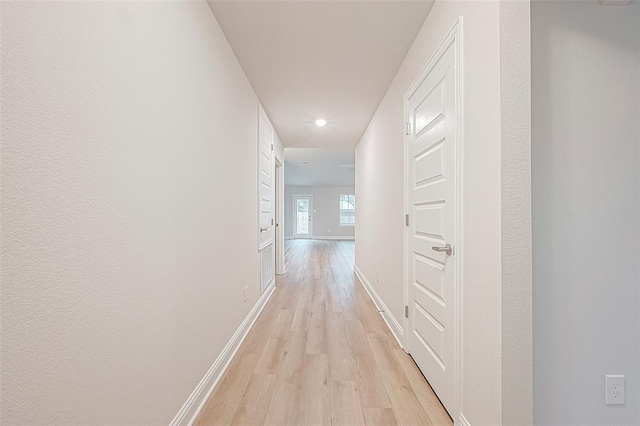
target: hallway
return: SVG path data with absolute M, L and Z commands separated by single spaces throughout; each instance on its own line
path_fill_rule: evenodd
M 640 0 L 380 0 L 288 0 L 44 1 L 0 0 L 0 425 L 403 425 L 640 425 Z
M 197 424 L 350 425 L 366 424 L 451 425 L 452 421 L 411 359 L 398 345 L 367 294 L 353 274 L 354 245 L 352 241 L 291 240 L 286 243 L 287 274 L 278 277 L 276 290 L 201 412 Z

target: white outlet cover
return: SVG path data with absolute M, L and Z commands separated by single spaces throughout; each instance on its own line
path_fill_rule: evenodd
M 605 375 L 605 403 L 608 405 L 618 405 L 625 404 L 625 384 L 624 375 Z

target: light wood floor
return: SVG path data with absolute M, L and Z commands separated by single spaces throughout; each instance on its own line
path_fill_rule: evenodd
M 372 302 L 353 274 L 354 244 L 349 241 L 294 240 L 287 242 L 286 251 L 287 274 L 277 277 L 277 288 L 198 418 L 197 424 L 252 425 L 362 425 L 452 425 L 452 421 L 410 357 L 400 349 Z

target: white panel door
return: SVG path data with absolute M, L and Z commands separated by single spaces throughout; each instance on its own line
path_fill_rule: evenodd
M 456 227 L 457 131 L 456 78 L 456 49 L 455 38 L 448 46 L 444 45 L 404 98 L 407 123 L 406 150 L 406 190 L 408 221 L 407 239 L 408 329 L 407 348 L 447 410 L 454 415 L 454 371 L 455 367 L 454 352 L 454 297 L 456 274 Z
M 274 131 L 264 111 L 260 107 L 259 112 L 258 134 L 259 156 L 259 238 L 260 249 L 273 242 L 275 232 L 274 231 L 272 205 L 274 181 L 273 151 Z

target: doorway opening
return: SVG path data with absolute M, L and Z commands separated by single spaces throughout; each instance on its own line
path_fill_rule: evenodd
M 284 155 L 285 159 L 284 218 L 285 239 L 318 240 L 355 240 L 356 212 L 355 173 L 355 152 L 353 148 L 331 149 L 303 148 L 285 148 Z
M 295 239 L 310 239 L 312 236 L 313 223 L 312 222 L 312 196 L 308 195 L 295 195 L 293 204 L 294 206 L 294 219 L 293 223 L 294 229 L 293 231 Z

